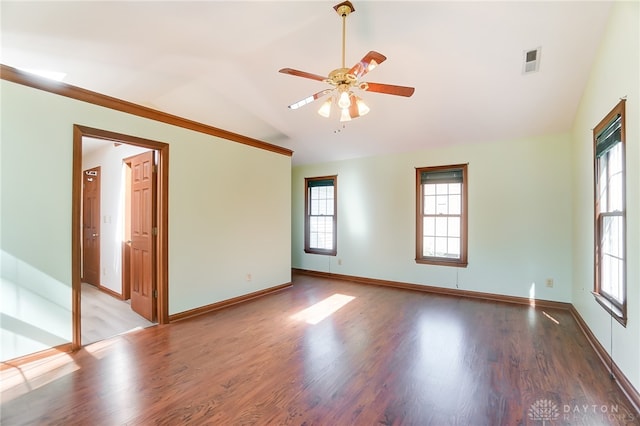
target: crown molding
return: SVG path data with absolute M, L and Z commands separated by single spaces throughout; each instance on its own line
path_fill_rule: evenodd
M 187 119 L 150 108 L 88 90 L 61 82 L 46 79 L 0 63 L 0 79 L 66 97 L 122 112 L 187 129 L 239 143 L 291 157 L 294 151 L 259 140 Z

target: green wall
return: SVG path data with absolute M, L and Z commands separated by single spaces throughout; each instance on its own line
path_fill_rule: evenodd
M 569 134 L 520 140 L 458 146 L 413 153 L 375 157 L 322 164 L 294 167 L 292 175 L 292 222 L 292 267 L 363 277 L 442 287 L 566 302 L 570 301 L 571 278 L 571 219 Z M 468 266 L 464 268 L 415 264 L 415 167 L 468 163 L 468 205 L 469 225 Z M 338 252 L 336 257 L 307 254 L 303 252 L 304 177 L 338 174 Z M 548 288 L 545 284 L 548 278 L 554 279 L 554 288 Z
M 1 359 L 5 360 L 71 341 L 71 237 L 72 141 L 73 124 L 76 124 L 169 143 L 169 314 L 174 314 L 256 291 L 290 282 L 290 213 L 290 157 L 56 95 L 2 80 L 1 85 L 1 206 L 2 348 Z
M 595 335 L 635 387 L 640 390 L 640 133 L 640 2 L 616 2 L 612 9 L 606 32 L 575 120 L 572 136 L 572 188 L 574 195 L 573 216 L 573 271 L 572 302 Z M 592 130 L 622 98 L 626 96 L 626 144 L 627 260 L 627 300 L 628 320 L 626 328 L 610 317 L 592 296 L 594 277 L 593 137 Z

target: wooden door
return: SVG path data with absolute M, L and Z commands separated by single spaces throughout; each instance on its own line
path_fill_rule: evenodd
M 154 160 L 154 151 L 149 151 L 131 158 L 131 210 L 130 229 L 131 243 L 130 262 L 131 306 L 134 311 L 150 321 L 156 321 L 155 247 L 155 201 L 156 186 Z
M 101 215 L 100 210 L 100 166 L 83 171 L 83 221 L 82 232 L 83 236 L 82 257 L 83 261 L 82 266 L 82 281 L 96 286 L 100 286 L 100 219 Z

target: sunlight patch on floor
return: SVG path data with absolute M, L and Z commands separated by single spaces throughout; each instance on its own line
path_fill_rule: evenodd
M 80 368 L 69 354 L 64 353 L 45 358 L 31 363 L 19 366 L 12 366 L 3 371 L 0 377 L 0 391 L 2 394 L 2 402 L 4 403 L 44 386 L 73 372 Z
M 543 311 L 543 315 L 545 316 L 557 325 L 561 324 L 559 322 L 559 321 L 547 313 Z
M 306 322 L 313 325 L 317 324 L 344 306 L 356 297 L 336 293 L 317 303 L 301 311 L 290 317 L 292 319 Z
M 529 301 L 530 306 L 534 306 L 536 305 L 535 298 L 535 282 L 531 284 L 529 292 Z
M 118 338 L 114 337 L 88 344 L 89 345 L 84 346 L 84 350 L 91 354 L 95 359 L 101 359 L 108 354 L 110 348 L 120 343 Z

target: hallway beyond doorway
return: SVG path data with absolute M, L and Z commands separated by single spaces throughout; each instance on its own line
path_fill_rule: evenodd
M 83 346 L 121 334 L 125 333 L 134 329 L 145 328 L 156 324 L 147 320 L 134 312 L 131 308 L 128 302 L 119 300 L 101 291 L 94 286 L 86 283 L 82 283 L 81 304 L 82 328 L 81 330 Z

